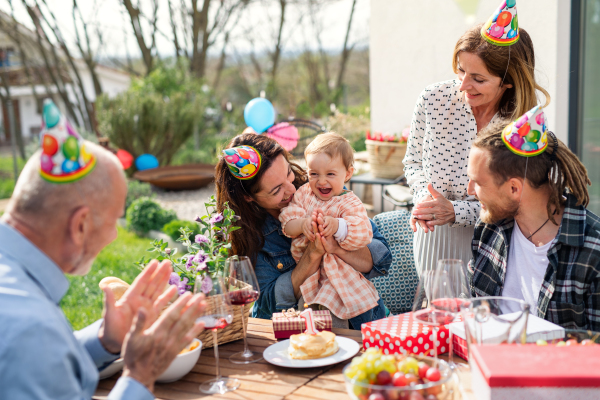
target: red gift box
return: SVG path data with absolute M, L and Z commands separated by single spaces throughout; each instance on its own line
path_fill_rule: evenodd
M 364 348 L 375 347 L 380 348 L 384 354 L 393 354 L 397 353 L 423 355 L 430 356 L 434 356 L 433 343 L 434 330 L 432 326 L 422 324 L 412 318 L 412 313 L 406 313 L 363 324 L 362 323 L 361 330 Z M 448 325 L 439 326 L 437 337 L 437 346 L 438 354 L 442 354 L 448 352 L 449 348 L 449 334 Z
M 538 346 L 533 344 L 521 345 L 475 345 L 471 346 L 472 354 L 471 366 L 472 376 L 472 390 L 478 400 L 522 400 L 541 399 L 548 400 L 581 399 L 600 399 L 600 346 Z
M 291 335 L 303 333 L 306 329 L 305 320 L 299 317 L 299 313 L 295 310 L 290 310 L 280 313 L 273 313 L 272 319 L 275 338 L 280 339 L 285 339 L 290 338 Z M 313 317 L 317 330 L 321 330 L 332 331 L 332 318 L 329 310 L 313 310 Z

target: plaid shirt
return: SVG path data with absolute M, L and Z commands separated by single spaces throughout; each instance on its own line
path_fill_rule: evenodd
M 538 316 L 568 329 L 587 329 L 600 332 L 600 218 L 583 207 L 576 205 L 577 199 L 568 193 L 560 228 L 547 254 L 549 262 L 540 291 L 538 302 Z M 510 242 L 514 225 L 514 219 L 507 219 L 495 224 L 486 224 L 478 220 L 475 228 L 472 246 L 473 257 L 469 263 L 468 273 L 473 296 L 501 296 L 505 278 Z

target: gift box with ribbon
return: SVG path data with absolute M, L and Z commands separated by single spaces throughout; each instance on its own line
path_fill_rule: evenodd
M 288 339 L 291 335 L 303 333 L 306 329 L 306 325 L 304 319 L 300 317 L 300 312 L 294 309 L 290 309 L 279 313 L 273 313 L 272 319 L 275 338 L 280 339 Z M 332 331 L 332 318 L 329 310 L 318 310 L 313 312 L 314 323 L 317 330 L 321 330 Z
M 430 356 L 434 356 L 434 350 L 433 346 L 434 338 L 434 327 L 420 323 L 412 318 L 412 313 L 406 313 L 387 318 L 362 324 L 361 329 L 364 348 L 376 347 L 381 349 L 384 354 L 410 354 Z M 442 354 L 449 351 L 449 332 L 447 324 L 439 327 L 437 335 L 437 346 L 438 354 Z

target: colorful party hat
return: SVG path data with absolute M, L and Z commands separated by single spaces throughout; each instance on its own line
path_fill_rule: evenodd
M 519 33 L 517 12 L 516 5 L 516 0 L 504 0 L 496 12 L 482 28 L 481 33 L 482 37 L 492 44 L 502 46 L 509 46 L 515 43 L 519 40 Z
M 535 156 L 540 154 L 545 151 L 548 145 L 547 134 L 547 129 L 545 116 L 541 106 L 537 105 L 529 111 L 512 123 L 505 127 L 502 133 L 502 139 L 506 146 L 515 154 L 527 157 Z
M 238 179 L 251 179 L 257 174 L 260 169 L 262 161 L 260 153 L 257 150 L 250 146 L 244 145 L 223 150 L 223 155 L 231 173 Z
M 45 180 L 55 183 L 69 183 L 80 179 L 86 175 L 94 168 L 96 161 L 93 155 L 86 151 L 84 140 L 61 113 L 52 100 L 45 99 L 43 109 L 43 126 L 40 134 L 43 152 L 41 156 L 40 173 Z

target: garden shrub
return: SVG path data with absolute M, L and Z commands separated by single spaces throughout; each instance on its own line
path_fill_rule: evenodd
M 151 230 L 159 230 L 167 223 L 177 218 L 176 213 L 171 210 L 164 210 L 158 203 L 147 197 L 143 197 L 134 201 L 126 211 L 127 227 L 138 234 L 146 234 Z
M 128 188 L 125 207 L 126 211 L 136 199 L 143 197 L 153 198 L 156 196 L 152 191 L 150 183 L 141 182 L 136 180 L 130 180 L 128 183 Z
M 181 237 L 181 232 L 178 230 L 182 227 L 186 227 L 192 231 L 190 234 L 189 239 L 192 241 L 196 234 L 200 234 L 200 228 L 198 223 L 190 221 L 178 220 L 172 220 L 163 226 L 162 231 L 170 237 L 175 241 Z

